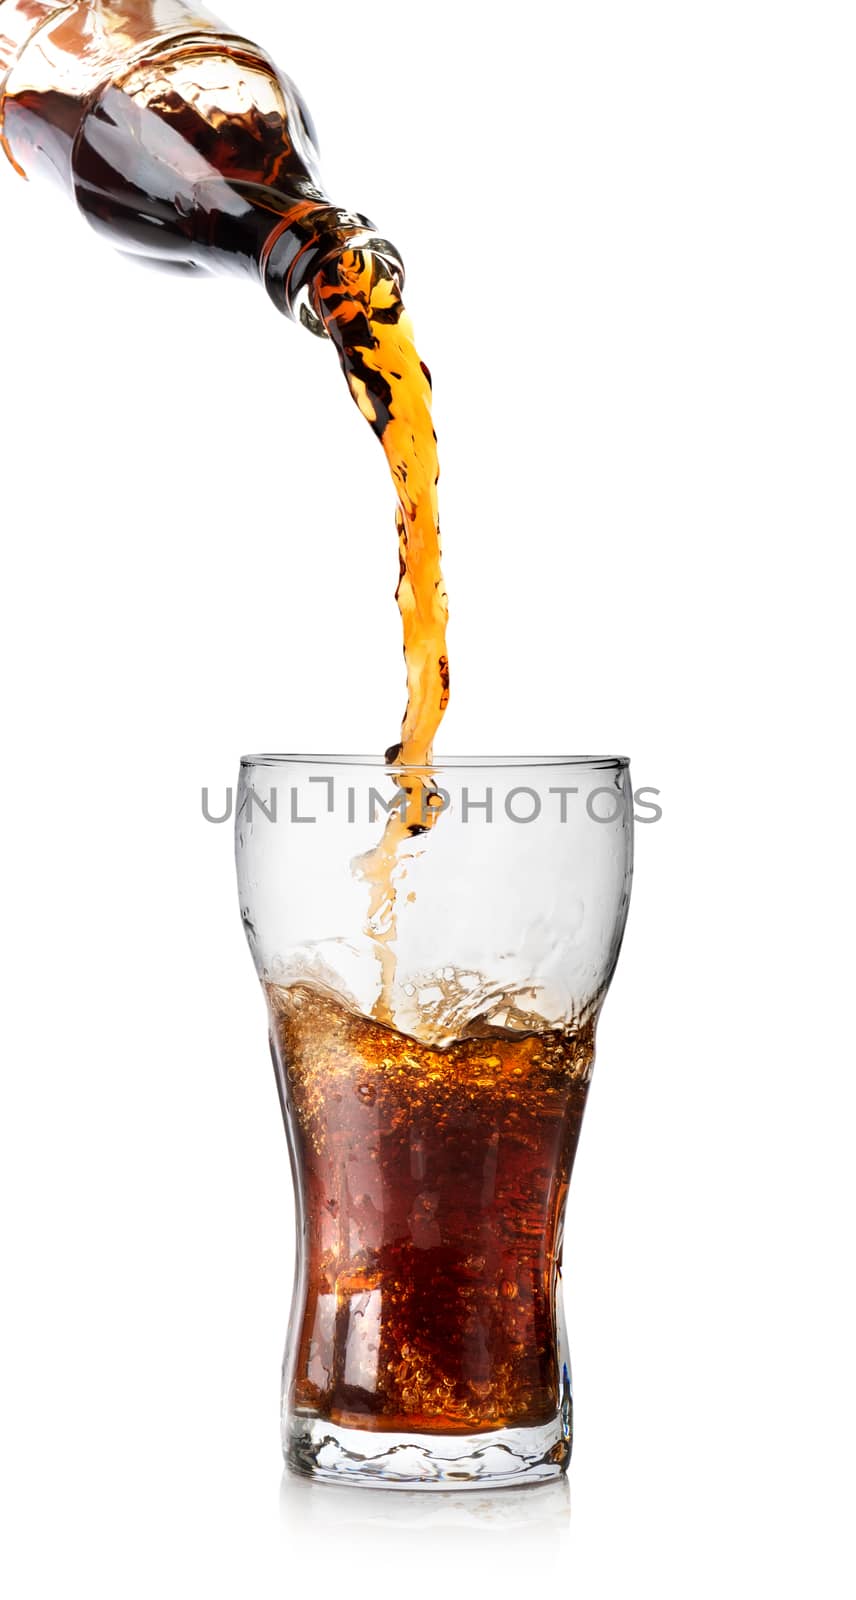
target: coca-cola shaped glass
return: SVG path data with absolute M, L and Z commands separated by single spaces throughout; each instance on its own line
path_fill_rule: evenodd
M 242 918 L 267 1001 L 271 1043 L 293 1166 L 297 1219 L 297 1263 L 282 1387 L 283 1446 L 290 1466 L 305 1474 L 372 1485 L 451 1487 L 517 1484 L 557 1477 L 566 1469 L 573 1439 L 570 1370 L 559 1287 L 564 1210 L 593 1061 L 597 1018 L 621 948 L 632 873 L 632 793 L 624 758 L 462 759 L 406 771 L 364 758 L 261 756 L 243 760 L 237 807 L 237 860 Z

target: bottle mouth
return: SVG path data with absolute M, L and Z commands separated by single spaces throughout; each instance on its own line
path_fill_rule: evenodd
M 378 232 L 368 217 L 310 201 L 298 205 L 277 223 L 266 242 L 261 259 L 262 276 L 269 294 L 279 309 L 320 337 L 327 338 L 327 333 L 311 302 L 311 286 L 326 263 L 346 251 L 360 251 L 378 256 L 386 262 L 402 288 L 404 281 L 404 266 L 396 247 Z

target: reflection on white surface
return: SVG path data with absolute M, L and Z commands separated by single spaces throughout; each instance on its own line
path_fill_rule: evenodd
M 430 1559 L 431 1548 L 447 1550 L 451 1544 L 458 1548 L 463 1544 L 475 1554 L 480 1541 L 489 1537 L 492 1542 L 512 1534 L 515 1550 L 535 1540 L 540 1550 L 561 1545 L 570 1533 L 570 1493 L 567 1478 L 529 1488 L 455 1491 L 382 1490 L 316 1483 L 285 1471 L 281 1481 L 280 1510 L 283 1535 L 293 1554 L 299 1554 L 305 1540 L 317 1551 L 320 1534 L 331 1549 L 339 1539 L 353 1541 L 355 1534 L 368 1532 L 386 1547 L 398 1551 L 405 1542 L 412 1551 L 413 1535 L 430 1534 L 433 1538 L 419 1551 Z

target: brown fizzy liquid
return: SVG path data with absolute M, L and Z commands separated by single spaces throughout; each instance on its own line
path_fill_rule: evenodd
M 340 1425 L 394 1432 L 477 1432 L 537 1425 L 555 1418 L 561 1387 L 556 1354 L 555 1300 L 564 1209 L 594 1055 L 594 1021 L 566 1030 L 516 1034 L 493 1028 L 438 1050 L 349 1010 L 337 996 L 317 986 L 268 987 L 274 1059 L 292 1153 L 303 1230 L 302 1275 L 295 1301 L 289 1402 L 297 1411 Z

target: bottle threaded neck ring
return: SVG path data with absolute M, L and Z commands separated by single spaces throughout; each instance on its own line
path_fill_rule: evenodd
M 260 263 L 265 286 L 277 307 L 292 319 L 299 320 L 321 336 L 327 336 L 307 297 L 308 289 L 326 263 L 346 250 L 363 251 L 380 256 L 390 264 L 400 284 L 404 282 L 404 267 L 395 245 L 379 234 L 370 220 L 364 216 L 312 201 L 305 201 L 297 204 L 279 220 L 266 241 Z

